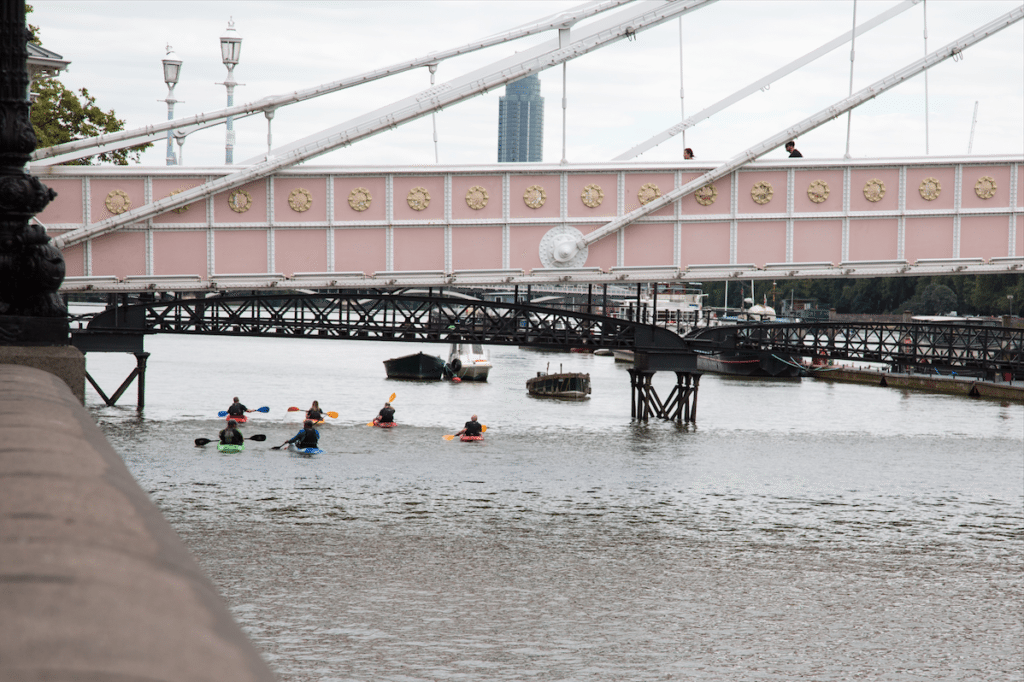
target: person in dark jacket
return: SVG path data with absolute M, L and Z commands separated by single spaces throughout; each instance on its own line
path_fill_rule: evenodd
M 477 420 L 477 415 L 473 414 L 471 420 L 465 423 L 465 427 L 454 435 L 458 436 L 464 435 L 469 436 L 480 436 L 482 432 L 482 425 Z
M 304 428 L 298 432 L 295 436 L 288 440 L 286 444 L 294 444 L 299 448 L 314 448 L 318 447 L 318 442 L 320 435 L 318 431 L 313 428 L 313 422 L 308 419 L 304 421 Z
M 238 397 L 234 397 L 231 405 L 227 410 L 227 415 L 231 417 L 238 417 L 243 415 L 247 412 L 252 412 L 253 410 L 248 409 L 245 405 L 240 402 Z
M 314 422 L 324 421 L 324 414 L 319 406 L 318 401 L 314 400 L 310 408 L 306 412 L 306 419 L 310 420 Z
M 244 437 L 241 432 L 237 429 L 237 422 L 233 419 L 229 419 L 226 428 L 219 432 L 220 444 L 242 445 L 244 441 Z
M 394 420 L 395 410 L 391 406 L 390 402 L 386 402 L 385 405 L 374 420 L 377 423 L 392 423 Z
M 789 152 L 789 158 L 799 157 L 803 156 L 801 152 L 795 148 L 795 142 L 791 140 L 786 143 L 785 146 L 786 151 Z

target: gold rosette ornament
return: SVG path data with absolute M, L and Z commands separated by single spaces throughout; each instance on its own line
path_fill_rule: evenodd
M 820 178 L 811 182 L 808 188 L 807 193 L 810 200 L 815 203 L 823 203 L 828 197 L 830 193 L 830 189 L 828 183 Z
M 766 181 L 758 181 L 751 187 L 751 196 L 754 202 L 760 205 L 766 204 L 770 202 L 773 196 L 774 191 L 771 183 Z
M 990 199 L 996 194 L 997 186 L 993 177 L 989 176 L 982 176 L 975 185 L 975 191 L 978 197 L 984 200 Z
M 105 199 L 105 206 L 110 213 L 116 215 L 126 212 L 131 208 L 132 203 L 127 193 L 120 189 L 116 189 L 109 192 Z
M 588 208 L 595 208 L 600 206 L 603 202 L 604 194 L 600 186 L 596 184 L 587 184 L 581 194 L 581 200 Z
M 411 189 L 407 196 L 407 203 L 412 210 L 420 211 L 425 210 L 429 205 L 431 197 L 429 193 L 425 188 L 417 186 Z
M 933 177 L 926 177 L 921 183 L 919 187 L 919 193 L 921 197 L 927 201 L 932 201 L 938 198 L 941 192 L 941 184 L 937 178 Z
M 312 196 L 310 192 L 303 188 L 296 188 L 289 194 L 288 203 L 291 209 L 296 212 L 305 212 L 312 206 Z
M 192 204 L 187 204 L 171 210 L 176 213 L 181 214 L 187 211 Z M 171 192 L 169 196 L 173 196 L 191 188 L 182 187 Z
M 655 183 L 645 183 L 639 190 L 637 196 L 641 205 L 645 205 L 660 197 L 660 190 Z
M 249 210 L 253 203 L 251 195 L 246 191 L 241 189 L 237 189 L 228 196 L 228 202 L 231 209 L 237 213 L 243 213 Z
M 873 178 L 866 182 L 863 189 L 863 193 L 866 199 L 870 202 L 879 202 L 884 196 L 886 191 L 886 187 L 884 183 L 881 179 Z
M 526 189 L 523 198 L 526 205 L 533 209 L 539 209 L 546 203 L 546 192 L 540 185 L 532 185 Z
M 717 188 L 713 183 L 697 189 L 694 193 L 695 200 L 702 206 L 707 206 L 711 205 L 716 201 L 718 194 Z
M 353 210 L 360 212 L 367 210 L 370 206 L 372 201 L 372 197 L 369 190 L 363 187 L 357 187 L 351 191 L 348 197 L 348 203 Z
M 466 202 L 469 207 L 475 210 L 481 210 L 486 206 L 489 200 L 489 195 L 485 188 L 481 186 L 471 186 L 467 192 L 466 197 Z

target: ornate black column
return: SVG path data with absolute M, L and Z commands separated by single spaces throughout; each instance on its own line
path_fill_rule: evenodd
M 0 345 L 19 346 L 68 345 L 67 310 L 57 292 L 65 276 L 65 265 L 61 252 L 52 245 L 42 226 L 29 223 L 30 219 L 56 197 L 56 193 L 25 172 L 25 167 L 37 143 L 29 115 L 27 57 L 28 31 L 25 22 L 25 0 L 3 0 L 0 4 Z

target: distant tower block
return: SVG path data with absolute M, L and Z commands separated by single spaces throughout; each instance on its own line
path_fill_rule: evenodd
M 542 162 L 543 150 L 544 99 L 540 94 L 540 81 L 537 73 L 506 84 L 505 96 L 499 99 L 498 162 Z

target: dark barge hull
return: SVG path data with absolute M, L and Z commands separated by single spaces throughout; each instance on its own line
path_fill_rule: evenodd
M 388 378 L 397 379 L 428 380 L 441 380 L 445 363 L 443 359 L 437 356 L 432 356 L 421 352 L 416 354 L 385 360 L 384 364 Z
M 589 374 L 581 373 L 570 373 L 548 374 L 538 373 L 538 376 L 527 380 L 527 389 L 530 395 L 541 397 L 548 397 L 572 400 L 585 400 L 591 392 Z
M 698 371 L 739 376 L 770 377 L 797 377 L 805 375 L 805 371 L 797 360 L 788 357 L 782 359 L 750 353 L 718 353 L 707 355 L 698 355 L 697 360 Z

